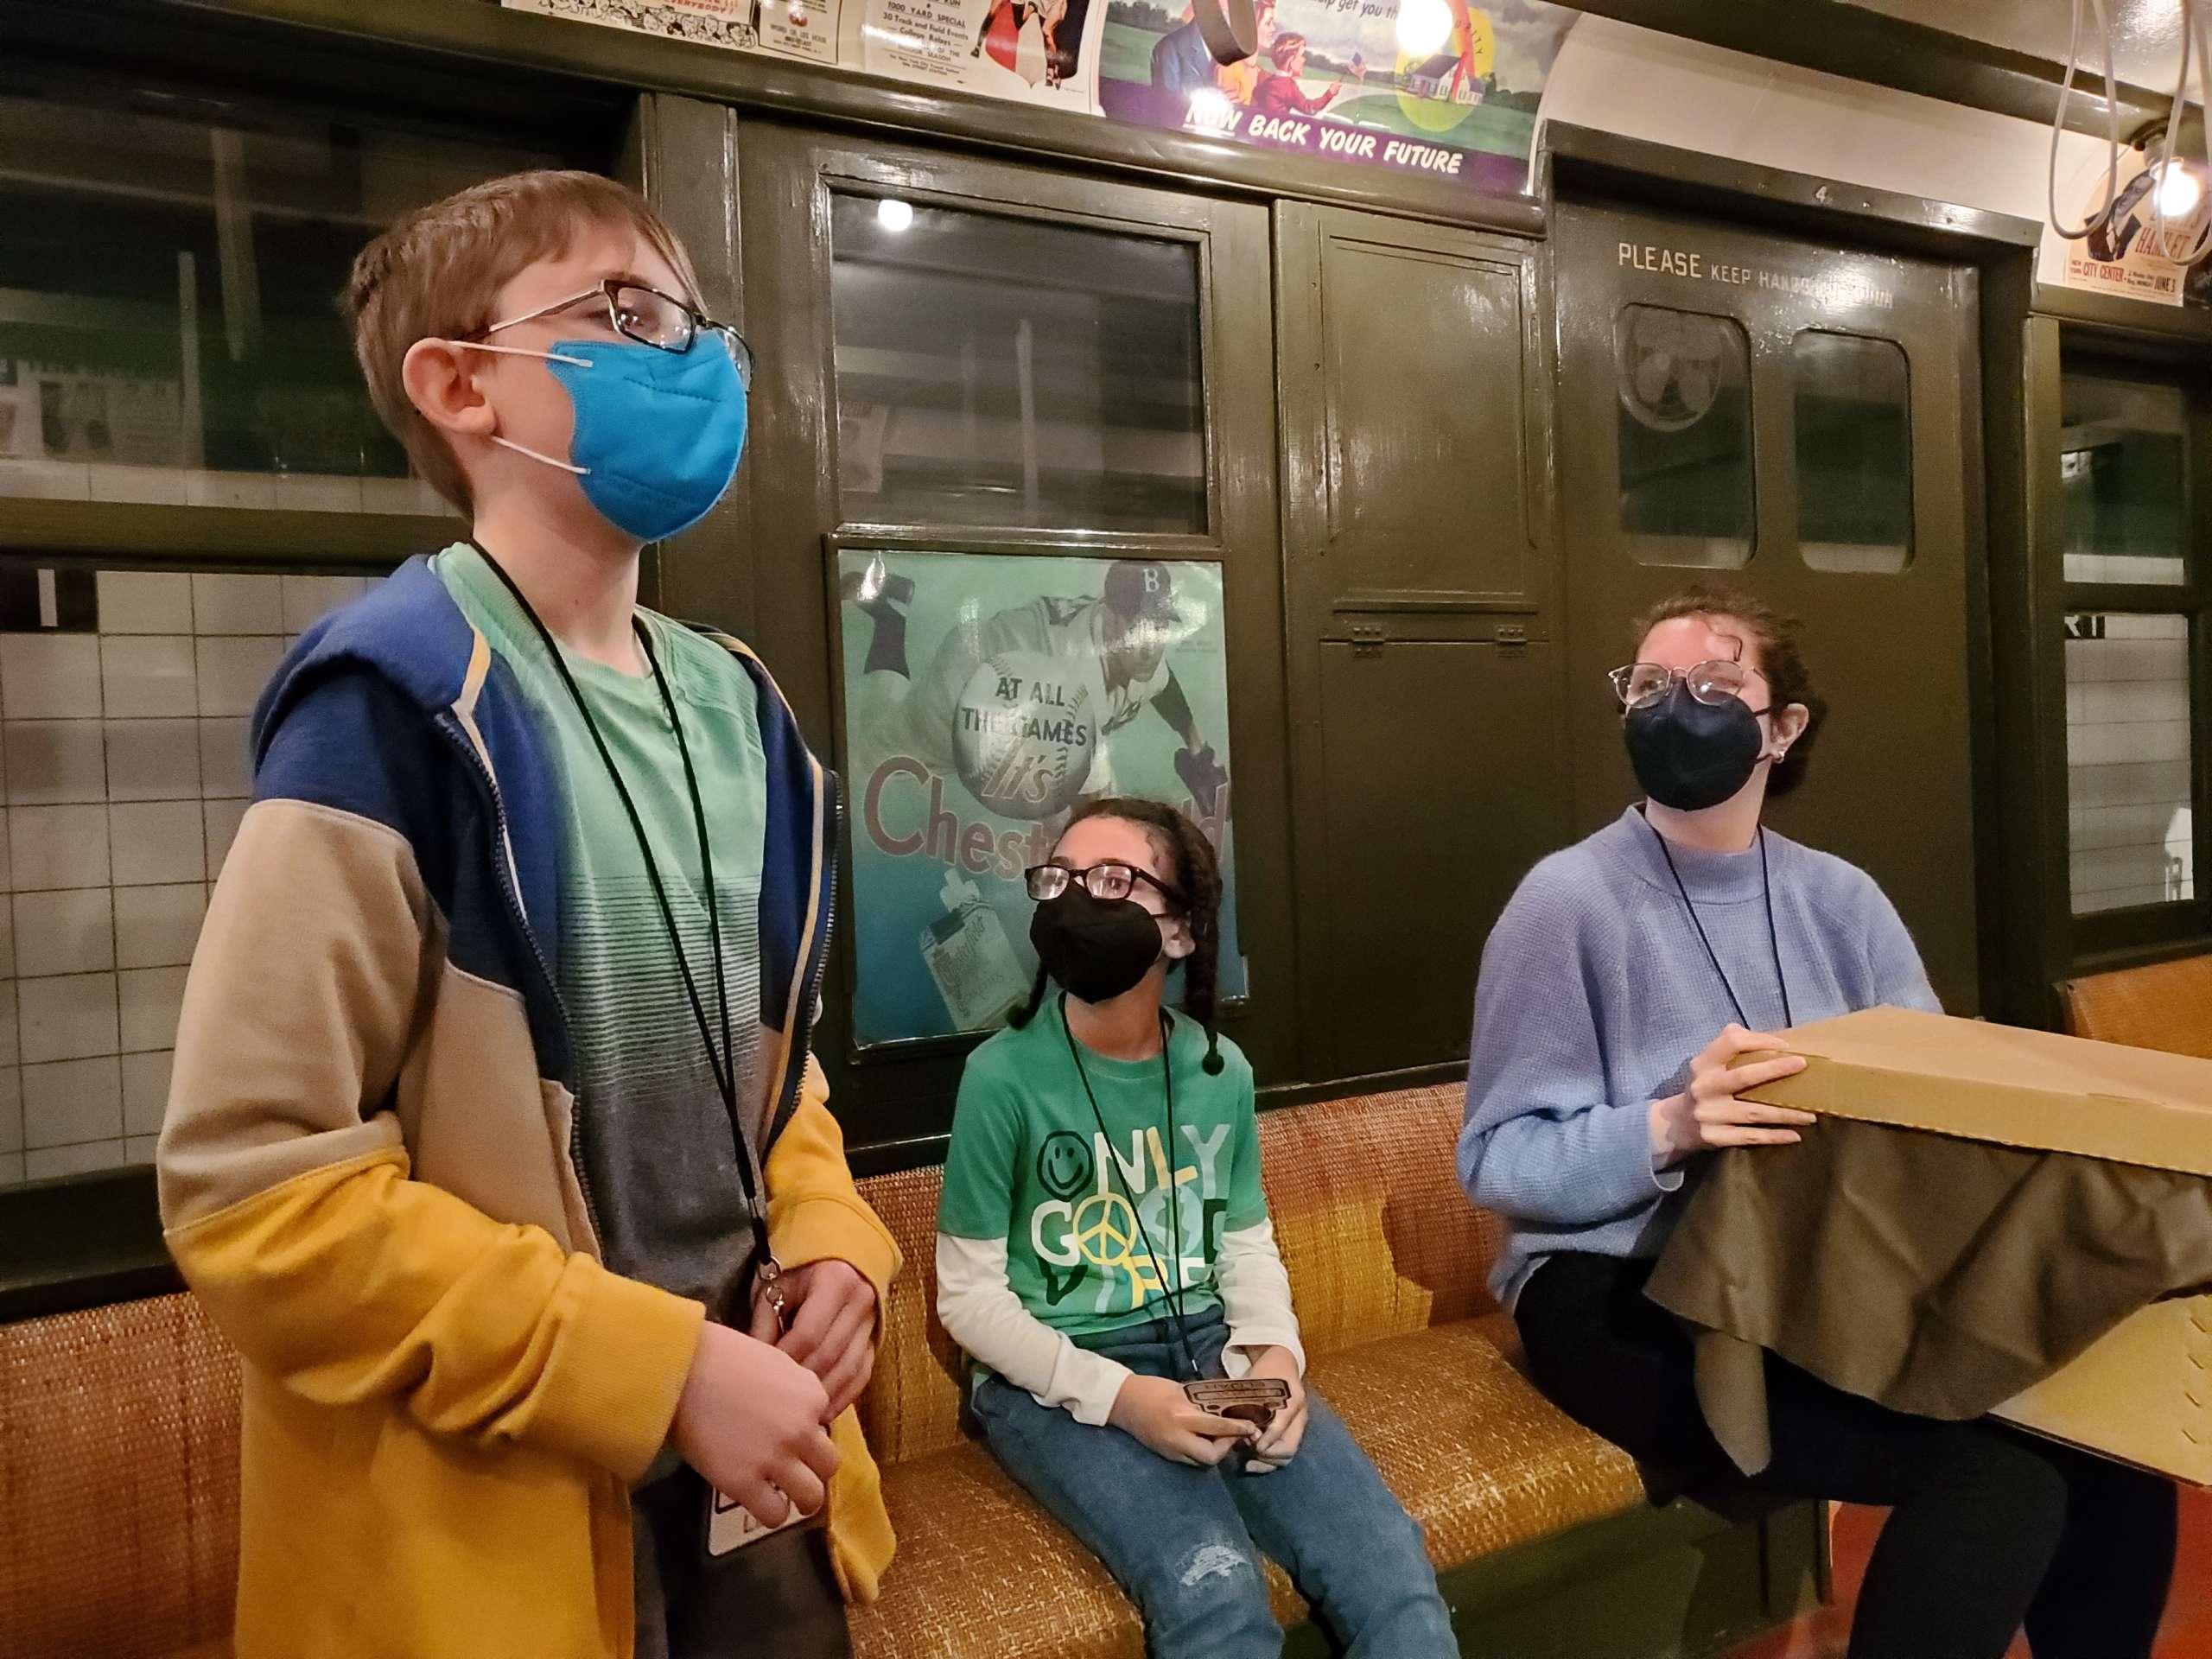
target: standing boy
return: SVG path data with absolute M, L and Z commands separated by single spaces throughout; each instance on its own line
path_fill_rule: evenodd
M 830 924 L 838 799 L 758 658 L 732 639 L 684 629 L 636 607 L 639 550 L 702 517 L 734 477 L 744 439 L 749 353 L 703 315 L 682 247 L 636 194 L 595 175 L 544 172 L 492 181 L 410 215 L 364 251 L 346 296 L 372 398 L 424 474 L 472 520 L 472 534 L 307 633 L 264 696 L 253 728 L 256 791 L 211 905 L 187 994 L 159 1170 L 167 1236 L 188 1282 L 245 1358 L 238 1656 L 553 1659 L 845 1651 L 841 1597 L 870 1597 L 892 1548 L 874 1472 L 850 1409 L 873 1364 L 876 1313 L 899 1255 L 855 1190 L 809 1043 Z M 827 1529 L 760 1529 L 826 1508 Z

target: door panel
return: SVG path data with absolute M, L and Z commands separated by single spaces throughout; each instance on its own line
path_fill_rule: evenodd
M 1335 1073 L 1356 1077 L 1466 1057 L 1476 966 L 1484 941 L 1522 874 L 1561 841 L 1563 760 L 1552 731 L 1555 682 L 1550 647 L 1503 648 L 1484 643 L 1395 644 L 1367 655 L 1354 645 L 1330 642 L 1321 651 L 1330 871 L 1325 963 L 1338 995 L 1332 1022 Z
M 1972 270 L 1924 259 L 1852 251 L 1693 218 L 1562 203 L 1557 217 L 1563 529 L 1575 829 L 1583 833 L 1613 817 L 1636 796 L 1605 671 L 1632 656 L 1631 618 L 1703 575 L 1722 575 L 1804 620 L 1807 663 L 1832 709 L 1801 788 L 1770 810 L 1776 829 L 1866 868 L 1900 908 L 1947 1007 L 1968 1014 L 1979 1007 L 1967 610 L 1971 571 L 1983 557 L 1970 498 L 1980 488 L 1977 281 Z
M 1328 638 L 1350 639 L 1358 620 L 1387 616 L 1390 638 L 1491 639 L 1501 616 L 1533 618 L 1542 607 L 1545 498 L 1530 432 L 1542 429 L 1535 249 L 1520 242 L 1336 209 L 1287 204 L 1276 211 L 1288 522 L 1293 555 L 1313 588 L 1316 621 Z
M 1549 645 L 1554 547 L 1548 454 L 1548 348 L 1536 324 L 1541 264 L 1535 245 L 1342 210 L 1285 204 L 1275 209 L 1275 240 L 1294 809 L 1306 1075 L 1341 1079 L 1460 1062 L 1466 1053 L 1475 963 L 1494 917 L 1527 866 L 1564 836 L 1567 777 L 1559 715 L 1559 652 Z

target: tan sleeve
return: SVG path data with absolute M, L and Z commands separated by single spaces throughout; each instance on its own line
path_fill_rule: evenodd
M 304 1398 L 337 1404 L 389 1395 L 428 1428 L 488 1446 L 507 1441 L 571 1453 L 631 1479 L 643 1471 L 664 1440 L 704 1317 L 701 1306 L 615 1275 L 539 1228 L 499 1223 L 447 1191 L 412 1179 L 391 1095 L 443 968 L 438 923 L 406 841 L 374 821 L 302 802 L 270 799 L 248 810 L 213 901 L 188 984 L 158 1171 L 167 1238 L 188 1284 L 248 1361 Z

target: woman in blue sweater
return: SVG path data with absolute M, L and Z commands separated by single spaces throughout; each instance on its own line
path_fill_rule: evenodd
M 1796 785 L 1823 715 L 1789 620 L 1742 592 L 1707 585 L 1661 605 L 1643 622 L 1636 661 L 1613 672 L 1630 760 L 1647 799 L 1604 830 L 1539 863 L 1517 889 L 1483 952 L 1459 1172 L 1470 1198 L 1511 1224 L 1492 1283 L 1515 1316 L 1537 1383 L 1568 1414 L 1682 1485 L 1720 1482 L 1733 1473 L 1699 1410 L 1688 1338 L 1642 1291 L 1692 1167 L 1709 1150 L 1793 1143 L 1808 1116 L 1738 1098 L 1740 1091 L 1802 1069 L 1794 1056 L 1738 1065 L 1746 1053 L 1786 1048 L 1786 1027 L 1876 1005 L 1938 1007 L 1910 937 L 1877 883 L 1854 866 L 1765 830 L 1764 803 Z M 1753 1484 L 1777 1495 L 1867 1503 L 1892 1509 L 1867 1571 L 1849 1650 L 1852 1659 L 1999 1659 L 2024 1624 L 2037 1659 L 2149 1659 L 2173 1567 L 2176 1501 L 2170 1484 L 1989 1422 L 1948 1423 L 1905 1416 L 1833 1389 L 1770 1356 L 1767 1375 L 1773 1459 Z

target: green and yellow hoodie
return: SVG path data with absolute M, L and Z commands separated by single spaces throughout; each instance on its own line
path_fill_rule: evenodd
M 702 1305 L 607 1270 L 581 1159 L 572 1056 L 558 974 L 562 804 L 548 741 L 510 672 L 423 559 L 305 635 L 264 695 L 254 720 L 255 794 L 213 897 L 186 995 L 158 1171 L 166 1236 L 188 1284 L 244 1357 L 241 1557 L 235 1649 L 241 1659 L 626 1658 L 632 1650 L 629 1489 L 661 1452 L 706 1313 Z M 763 1160 L 771 1245 L 785 1266 L 843 1258 L 884 1293 L 900 1262 L 889 1234 L 856 1194 L 809 1042 L 832 919 L 839 799 L 769 676 L 744 645 L 715 634 L 754 680 L 768 784 L 760 915 Z M 842 1460 L 828 1499 L 832 1555 L 849 1595 L 870 1599 L 893 1548 L 875 1469 L 849 1410 L 833 1428 Z

